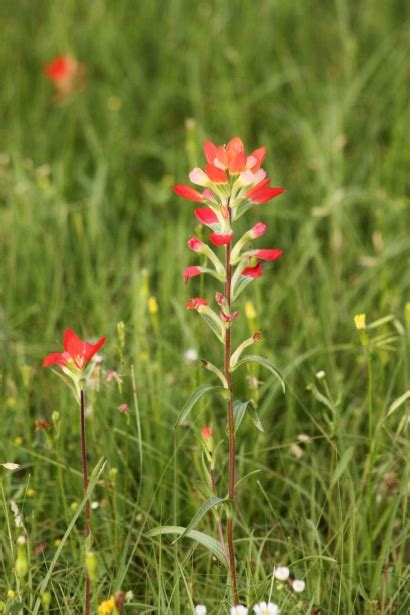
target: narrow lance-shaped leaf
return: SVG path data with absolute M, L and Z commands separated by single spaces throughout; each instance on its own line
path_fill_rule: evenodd
M 226 392 L 226 389 L 220 386 L 211 385 L 207 384 L 200 387 L 194 391 L 185 404 L 181 411 L 175 424 L 175 428 L 180 425 L 184 423 L 194 406 L 199 400 L 205 394 L 212 391 L 217 392 L 221 394 Z
M 194 515 L 191 521 L 182 534 L 178 538 L 174 540 L 174 543 L 187 535 L 190 531 L 194 529 L 205 515 L 213 508 L 227 501 L 227 498 L 222 498 L 214 496 L 204 502 Z
M 271 361 L 263 357 L 255 355 L 247 355 L 240 359 L 237 363 L 231 370 L 231 372 L 235 370 L 246 363 L 256 363 L 264 367 L 270 371 L 279 381 L 281 385 L 283 392 L 285 392 L 285 382 L 281 374 Z
M 228 563 L 225 557 L 222 547 L 218 541 L 204 533 L 195 530 L 191 530 L 184 536 L 202 544 L 207 549 L 223 564 L 227 567 Z M 161 527 L 155 528 L 147 533 L 147 537 L 153 537 L 170 534 L 182 534 L 185 530 L 185 528 L 180 526 L 165 526 Z

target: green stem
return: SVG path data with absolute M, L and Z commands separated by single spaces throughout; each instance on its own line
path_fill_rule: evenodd
M 84 392 L 81 387 L 80 394 L 80 412 L 81 434 L 82 469 L 83 473 L 83 478 L 84 494 L 87 494 L 88 484 L 87 451 L 85 421 L 85 415 Z M 85 524 L 86 546 L 86 551 L 89 545 L 88 545 L 90 533 L 90 502 L 88 497 L 85 506 Z M 90 615 L 90 579 L 86 571 L 85 588 L 85 615 Z

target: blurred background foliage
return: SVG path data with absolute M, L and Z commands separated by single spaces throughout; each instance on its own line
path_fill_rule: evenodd
M 409 283 L 409 8 L 402 0 L 206 1 L 171 0 L 164 2 L 7 0 L 0 5 L 2 83 L 0 95 L 1 382 L 4 461 L 16 460 L 26 468 L 5 481 L 5 495 L 20 501 L 30 522 L 33 544 L 46 542 L 52 551 L 54 535 L 66 527 L 69 493 L 81 497 L 76 476 L 70 471 L 59 477 L 58 466 L 79 468 L 73 401 L 51 374 L 40 370 L 42 356 L 59 345 L 66 325 L 86 336 L 108 335 L 103 369 L 118 369 L 125 382 L 120 390 L 102 380 L 92 418 L 92 462 L 104 454 L 119 471 L 120 510 L 96 514 L 97 548 L 102 555 L 100 592 L 132 586 L 141 612 L 182 613 L 187 587 L 195 600 L 210 595 L 217 613 L 226 596 L 223 573 L 195 556 L 193 562 L 164 543 L 161 559 L 156 545 L 142 537 L 146 525 L 188 523 L 198 505 L 196 479 L 199 453 L 192 433 L 172 433 L 177 413 L 194 386 L 206 380 L 199 368 L 186 363 L 185 352 L 191 348 L 217 364 L 220 350 L 184 306 L 185 300 L 200 293 L 211 298 L 212 284 L 195 281 L 185 290 L 181 269 L 193 260 L 185 244 L 196 225 L 191 204 L 176 198 L 169 186 L 185 182 L 188 170 L 204 161 L 201 150 L 204 137 L 222 143 L 239 134 L 249 149 L 267 145 L 266 168 L 273 184 L 287 187 L 284 196 L 247 214 L 242 230 L 261 219 L 270 226 L 263 245 L 284 248 L 284 257 L 251 286 L 248 295 L 256 310 L 255 319 L 243 317 L 235 328 L 238 341 L 256 326 L 265 334 L 260 353 L 272 358 L 285 375 L 289 386 L 285 399 L 271 378 L 254 371 L 235 378 L 239 398 L 257 401 L 266 433 L 256 433 L 249 421 L 240 437 L 240 472 L 263 470 L 241 487 L 238 533 L 242 595 L 258 598 L 276 561 L 295 562 L 309 581 L 309 595 L 300 609 L 323 608 L 325 613 L 406 613 L 404 530 L 407 473 L 402 405 L 386 419 L 391 404 L 408 389 L 408 337 L 404 312 Z M 42 69 L 57 53 L 69 53 L 87 66 L 87 88 L 59 106 L 51 105 L 52 89 Z M 76 596 L 75 566 L 82 567 L 74 546 L 61 566 L 54 600 Z M 372 332 L 372 386 L 369 390 L 369 353 L 362 350 L 352 319 L 357 312 L 365 312 L 369 322 L 391 316 Z M 377 425 L 375 461 L 365 490 L 362 479 L 368 452 L 367 414 L 370 396 Z M 58 407 L 65 427 L 58 441 L 34 432 L 34 419 L 49 418 Z M 135 364 L 142 435 L 133 416 L 123 417 L 116 408 L 124 401 L 132 405 L 130 365 Z M 216 414 L 223 435 L 223 406 L 203 404 L 194 429 Z M 2 540 L 5 587 L 11 582 L 12 550 L 5 535 Z M 118 351 L 116 323 L 126 322 L 125 358 Z M 120 527 L 116 547 L 103 542 L 113 527 Z M 33 588 L 45 570 L 39 562 L 33 572 Z M 35 502 L 26 502 L 27 481 L 34 486 Z M 156 296 L 159 312 L 148 311 L 148 297 Z M 326 372 L 325 386 L 314 377 L 320 369 Z M 299 434 L 308 434 L 309 444 L 300 443 Z

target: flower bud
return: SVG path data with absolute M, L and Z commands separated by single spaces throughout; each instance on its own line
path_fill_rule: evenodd
M 354 321 L 356 328 L 358 331 L 363 330 L 366 328 L 366 314 L 362 313 L 360 314 L 356 314 L 354 317 Z
M 28 573 L 28 568 L 29 570 L 28 564 L 26 542 L 26 538 L 22 533 L 17 540 L 17 555 L 15 567 L 16 573 L 20 580 L 25 578 Z
M 201 251 L 205 246 L 205 244 L 200 240 L 197 237 L 193 236 L 188 240 L 187 244 L 190 249 L 196 252 L 201 252 Z
M 94 552 L 90 551 L 86 553 L 85 563 L 87 574 L 87 575 L 92 583 L 93 582 L 97 580 L 97 560 Z
M 268 226 L 261 222 L 257 222 L 249 231 L 249 237 L 253 239 L 257 238 L 265 234 L 267 227 Z
M 213 448 L 213 431 L 211 427 L 209 426 L 203 426 L 201 430 L 201 435 L 206 447 L 209 452 L 211 452 Z

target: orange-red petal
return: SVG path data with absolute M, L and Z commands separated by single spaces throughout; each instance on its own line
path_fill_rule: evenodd
M 205 170 L 206 174 L 210 180 L 211 181 L 215 183 L 226 183 L 227 181 L 227 176 L 225 172 L 221 169 L 220 169 L 213 164 L 209 163 L 207 163 L 205 167 Z

